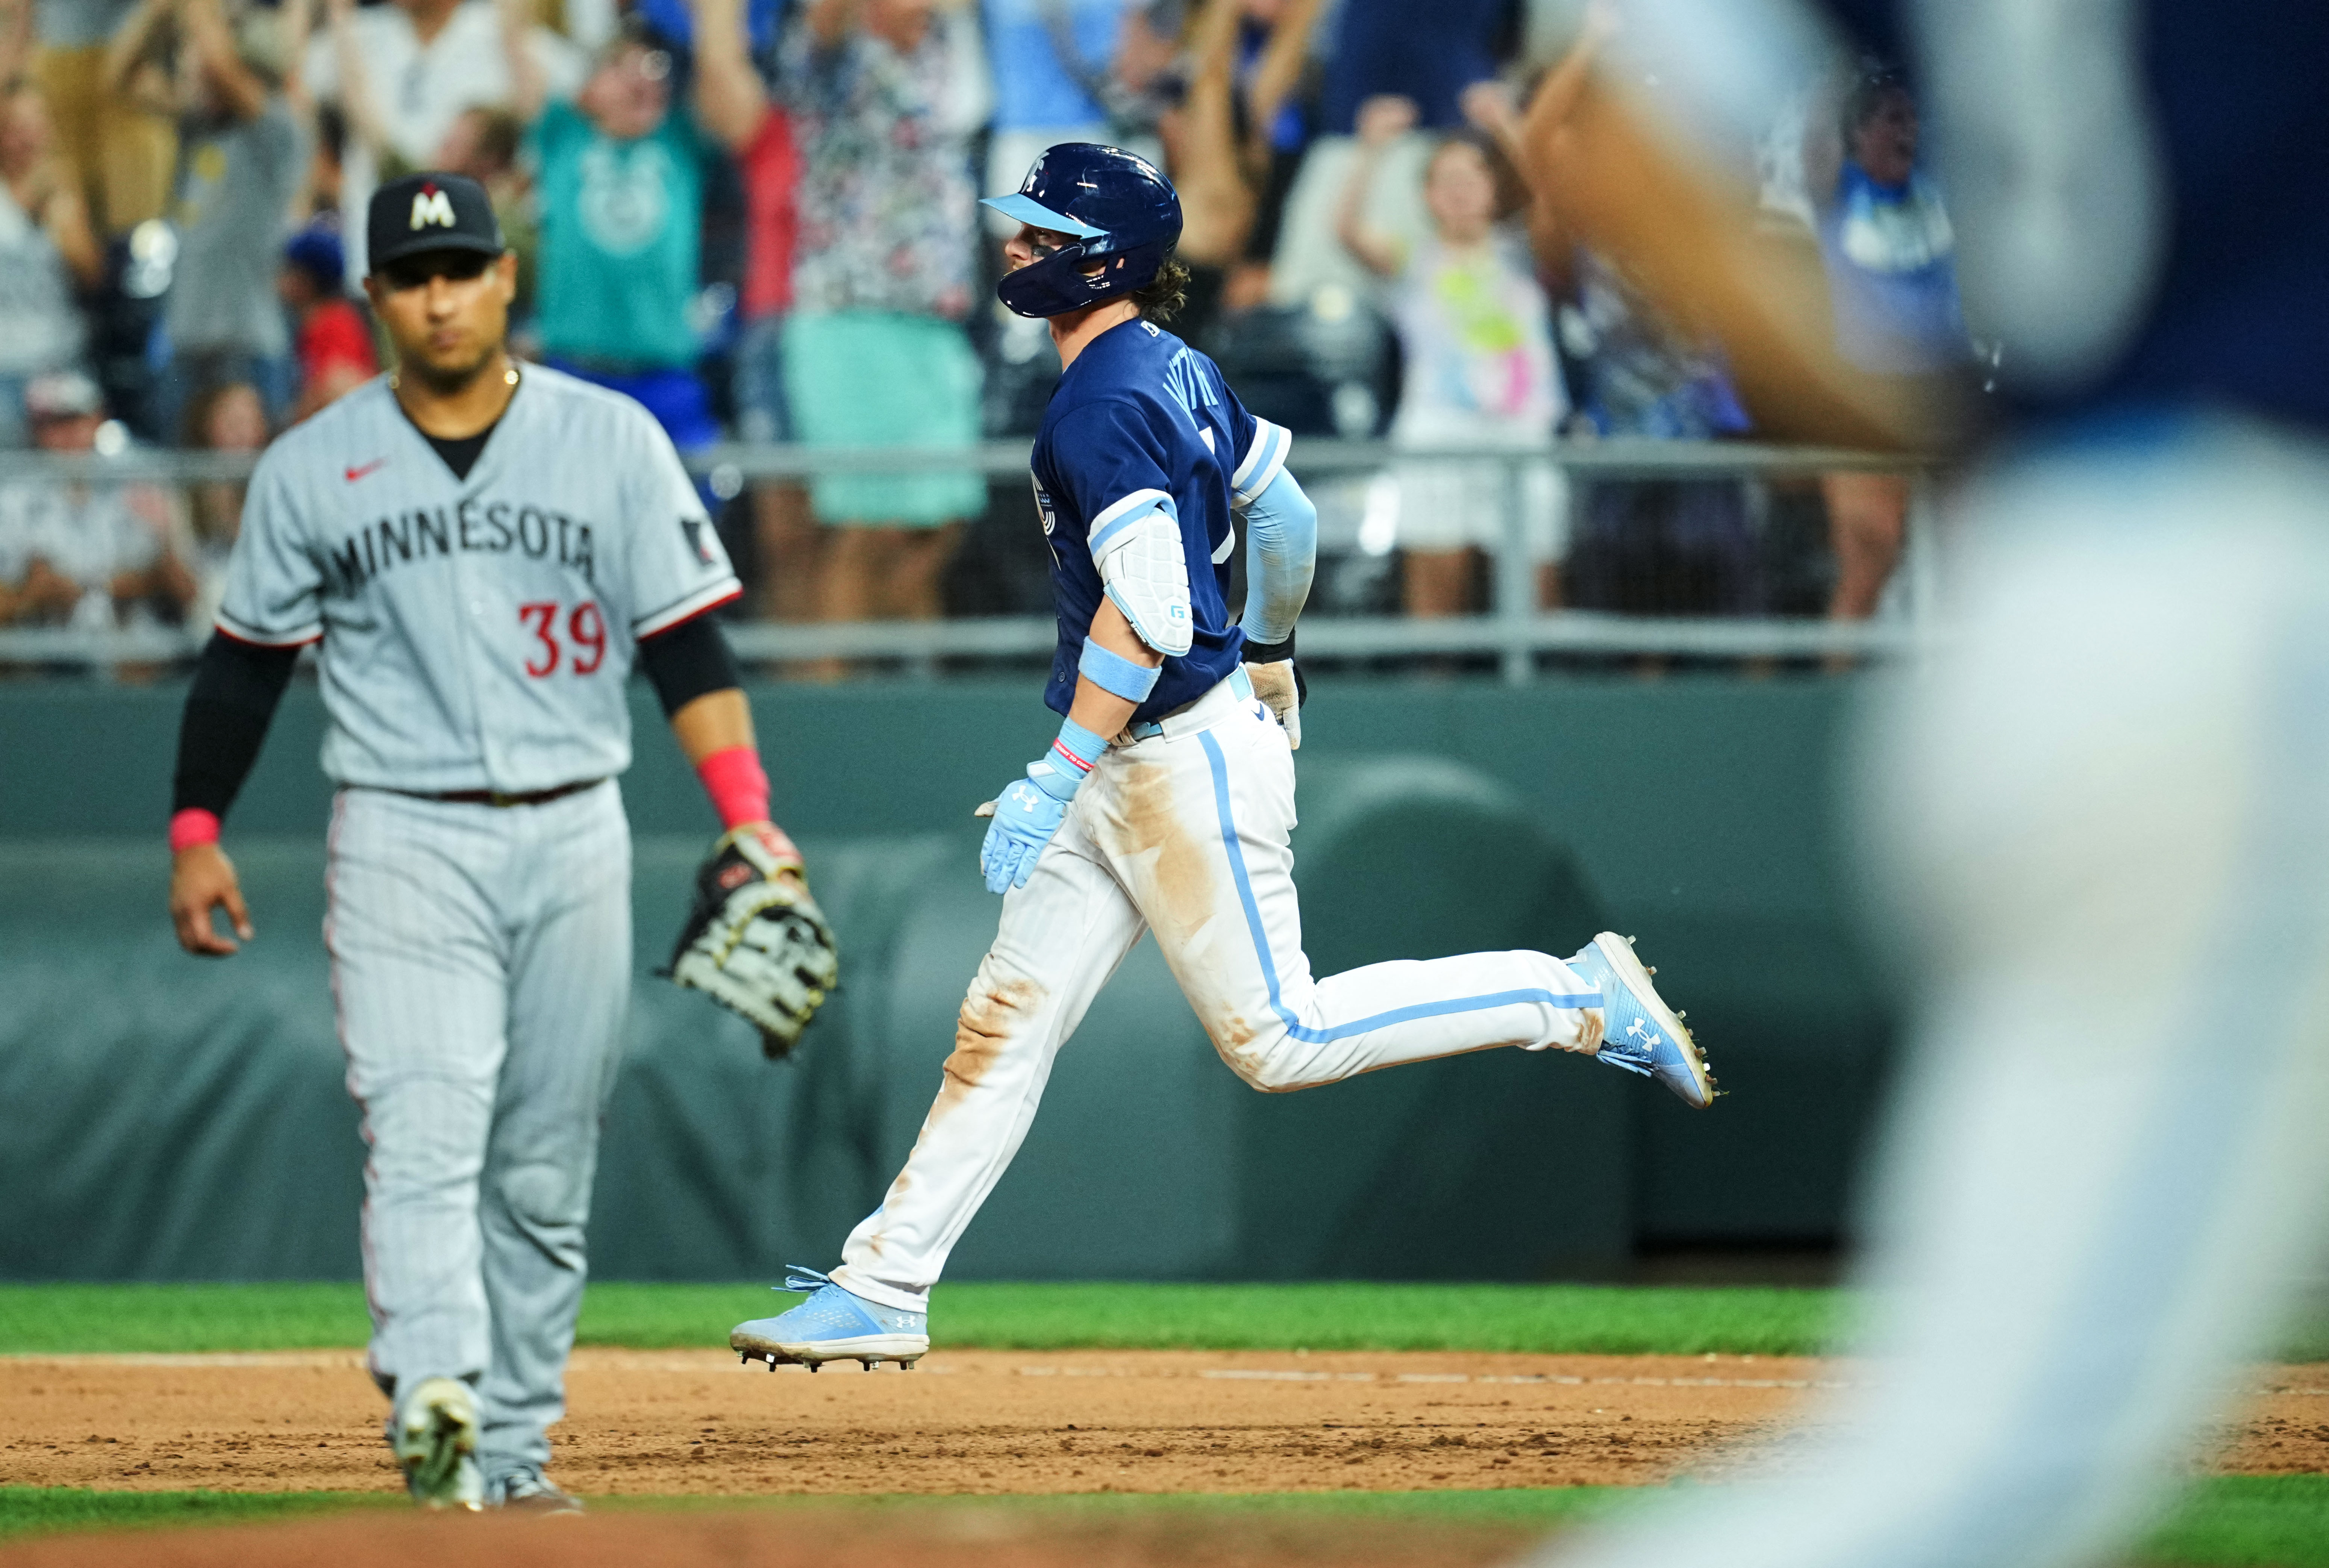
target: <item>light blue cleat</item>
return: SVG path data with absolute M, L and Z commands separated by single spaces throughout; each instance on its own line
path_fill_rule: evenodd
M 1717 1096 L 1716 1082 L 1679 1014 L 1667 1006 L 1652 986 L 1651 974 L 1636 957 L 1631 940 L 1606 930 L 1567 962 L 1579 977 L 1598 989 L 1603 997 L 1604 1038 L 1597 1058 L 1625 1070 L 1655 1079 L 1693 1109 L 1707 1109 Z
M 856 1296 L 816 1270 L 788 1264 L 784 1291 L 813 1291 L 808 1299 L 777 1317 L 741 1323 L 731 1332 L 731 1344 L 745 1363 L 766 1358 L 772 1371 L 783 1363 L 804 1364 L 814 1373 L 827 1360 L 858 1359 L 868 1371 L 889 1359 L 909 1371 L 928 1349 L 927 1313 L 891 1308 Z

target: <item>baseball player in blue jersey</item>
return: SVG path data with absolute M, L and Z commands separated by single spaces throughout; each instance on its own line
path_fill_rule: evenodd
M 1223 1060 L 1253 1087 L 1272 1092 L 1322 1085 L 1379 1068 L 1499 1046 L 1580 1053 L 1657 1079 L 1693 1107 L 1710 1105 L 1715 1087 L 1678 1016 L 1659 998 L 1625 938 L 1603 932 L 1569 960 L 1523 950 L 1376 965 L 1317 980 L 1303 951 L 1290 851 L 1300 699 L 1293 638 L 1314 570 L 1315 513 L 1286 468 L 1288 432 L 1246 412 L 1211 360 L 1155 324 L 1178 300 L 1180 206 L 1171 184 L 1146 160 L 1110 147 L 1069 143 L 1047 150 L 1017 192 L 987 203 L 1019 224 L 998 294 L 1014 312 L 1047 319 L 1065 367 L 1032 453 L 1035 497 L 1049 547 L 1061 637 L 1045 701 L 1062 719 L 1050 749 L 994 800 L 981 861 L 988 889 L 1004 896 L 998 935 L 968 990 L 939 1091 L 904 1171 L 849 1239 L 833 1276 L 797 1269 L 788 1287 L 815 1292 L 789 1313 L 738 1326 L 731 1344 L 750 1360 L 910 1362 L 927 1350 L 927 1298 L 952 1248 L 1024 1138 L 1056 1053 L 1143 930 L 1150 931 Z M 1238 515 L 1248 523 L 1249 591 L 1235 622 L 1224 600 Z
M 325 938 L 348 1082 L 369 1148 L 362 1246 L 373 1326 L 369 1365 L 392 1403 L 388 1436 L 415 1496 L 433 1505 L 572 1510 L 575 1501 L 543 1475 L 585 1274 L 584 1236 L 600 1117 L 616 1071 L 631 967 L 629 839 L 616 779 L 631 760 L 626 677 L 642 663 L 725 823 L 796 869 L 799 861 L 768 819 L 768 794 L 733 658 L 706 611 L 739 596 L 739 584 L 670 441 L 636 402 L 549 370 L 514 364 L 503 345 L 515 269 L 481 186 L 439 174 L 391 182 L 370 203 L 368 290 L 400 364 L 278 439 L 252 477 L 221 610 L 185 707 L 174 789 L 171 909 L 183 946 L 199 955 L 237 950 L 212 924 L 222 906 L 242 940 L 253 929 L 218 834 L 303 646 L 315 645 L 328 722 L 321 764 L 338 785 L 329 836 Z

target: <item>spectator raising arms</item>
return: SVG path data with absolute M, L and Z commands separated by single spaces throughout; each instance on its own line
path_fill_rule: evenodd
M 0 447 L 21 447 L 27 439 L 24 400 L 24 386 L 35 375 L 72 367 L 81 356 L 86 335 L 74 299 L 75 289 L 94 287 L 102 270 L 102 258 L 89 226 L 78 191 L 53 154 L 44 105 L 39 93 L 8 71 L 0 71 Z
M 1385 95 L 1367 101 L 1357 118 L 1361 151 L 1343 195 L 1336 231 L 1344 244 L 1371 270 L 1395 284 L 1394 309 L 1406 368 L 1391 439 L 1402 446 L 1488 444 L 1524 451 L 1542 448 L 1565 413 L 1565 396 L 1553 345 L 1549 306 L 1536 279 L 1526 236 L 1502 222 L 1517 184 L 1497 145 L 1481 133 L 1441 137 L 1424 168 L 1423 196 L 1431 222 L 1431 237 L 1411 249 L 1366 224 L 1364 207 L 1381 151 L 1417 121 L 1416 107 L 1407 99 Z M 1500 543 L 1508 501 L 1503 468 L 1476 462 L 1408 460 L 1398 465 L 1398 542 L 1403 549 L 1403 598 L 1409 614 L 1437 617 L 1476 609 L 1479 553 Z M 1520 499 L 1541 601 L 1554 596 L 1550 564 L 1557 551 L 1562 494 L 1559 474 L 1548 463 L 1525 467 Z
M 968 139 L 983 121 L 988 99 L 973 18 L 926 0 L 813 0 L 782 52 L 781 92 L 796 111 L 804 153 L 794 310 L 786 330 L 783 359 L 797 437 L 808 446 L 969 447 L 977 435 L 981 372 L 960 324 L 971 305 L 970 267 L 976 222 Z M 818 598 L 823 619 L 934 619 L 940 611 L 939 578 L 966 517 L 985 505 L 985 486 L 975 472 L 841 475 L 817 480 L 812 493 L 817 521 L 840 527 L 825 543 Z
M 134 7 L 133 0 L 7 0 L 0 5 L 0 27 L 6 27 L 11 12 L 29 21 L 36 8 L 39 46 L 34 80 L 52 116 L 65 180 L 99 236 L 113 237 L 165 212 L 178 150 L 174 109 L 158 103 L 159 93 L 120 93 L 108 69 L 108 42 Z M 25 63 L 20 57 L 0 79 L 12 83 Z M 146 73 L 159 76 L 158 61 Z
M 1275 228 L 1275 217 L 1263 212 L 1281 121 L 1306 57 L 1309 37 L 1320 8 L 1317 0 L 1209 0 L 1192 30 L 1190 77 L 1183 103 L 1163 113 L 1158 128 L 1183 203 L 1185 224 L 1176 254 L 1193 270 L 1188 306 L 1176 321 L 1176 331 L 1193 341 L 1203 338 L 1219 313 L 1240 311 L 1260 302 L 1269 288 L 1268 256 L 1250 261 L 1259 231 Z
M 538 332 L 544 357 L 560 369 L 632 396 L 647 408 L 683 452 L 719 439 L 705 388 L 693 369 L 701 346 L 690 310 L 699 288 L 706 163 L 721 149 L 746 142 L 756 127 L 727 104 L 700 129 L 695 117 L 672 109 L 673 56 L 634 20 L 608 44 L 573 101 L 544 100 L 544 80 L 523 48 L 523 0 L 503 0 L 518 111 L 530 119 L 539 199 Z M 697 112 L 703 113 L 705 74 L 697 77 Z
M 739 302 L 741 328 L 735 353 L 733 385 L 740 436 L 751 443 L 791 440 L 795 431 L 784 384 L 782 346 L 785 316 L 791 305 L 800 163 L 789 113 L 772 102 L 750 59 L 753 24 L 742 0 L 692 0 L 700 111 L 707 129 L 735 149 L 745 204 L 745 264 Z M 778 620 L 814 619 L 819 541 L 806 491 L 798 483 L 761 483 L 751 487 L 758 567 L 755 584 L 759 612 Z
M 190 399 L 212 383 L 240 380 L 259 386 L 274 413 L 288 406 L 288 335 L 273 283 L 291 205 L 306 173 L 306 139 L 283 91 L 286 45 L 278 13 L 246 4 L 230 14 L 221 0 L 141 0 L 117 36 L 108 63 L 116 86 L 127 90 L 158 33 L 174 27 L 187 56 L 181 95 L 183 165 L 175 203 L 181 248 L 164 320 L 172 355 L 162 383 L 169 429 Z
M 340 202 L 353 285 L 367 270 L 362 251 L 369 199 L 381 182 L 409 172 L 453 166 L 444 156 L 446 140 L 465 110 L 508 104 L 515 91 L 504 34 L 507 24 L 520 29 L 523 51 L 551 95 L 570 96 L 584 75 L 585 59 L 573 46 L 521 13 L 506 24 L 492 0 L 398 0 L 359 7 L 351 0 L 326 0 L 327 29 L 306 46 L 306 85 L 318 99 L 337 101 L 350 127 Z

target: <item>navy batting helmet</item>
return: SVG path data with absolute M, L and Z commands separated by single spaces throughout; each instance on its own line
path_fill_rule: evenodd
M 1117 147 L 1070 142 L 1051 146 L 1038 158 L 1016 194 L 985 199 L 984 204 L 1025 225 L 1072 236 L 1075 241 L 1004 276 L 996 291 L 1004 305 L 1023 316 L 1047 317 L 1128 294 L 1151 283 L 1182 232 L 1182 210 L 1170 182 L 1147 160 Z

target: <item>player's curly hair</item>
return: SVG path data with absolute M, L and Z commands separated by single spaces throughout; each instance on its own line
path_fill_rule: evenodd
M 1130 295 L 1143 319 L 1156 324 L 1167 322 L 1185 307 L 1188 290 L 1194 279 L 1191 269 L 1168 252 L 1152 280 Z

